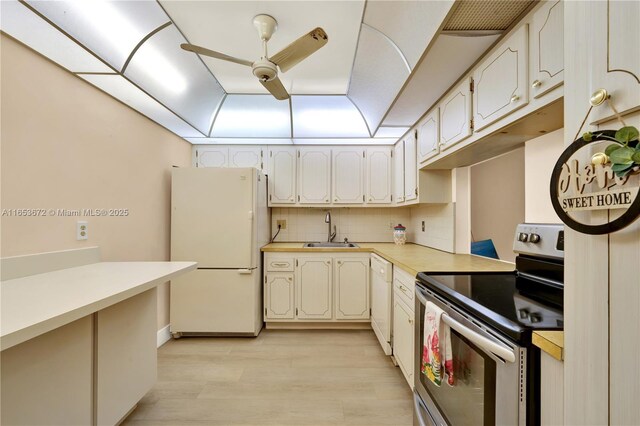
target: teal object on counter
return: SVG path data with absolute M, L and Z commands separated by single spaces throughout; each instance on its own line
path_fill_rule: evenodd
M 495 259 L 499 259 L 494 243 L 491 239 L 486 239 L 488 240 L 484 240 L 471 243 L 471 253 L 477 255 L 481 256 Z

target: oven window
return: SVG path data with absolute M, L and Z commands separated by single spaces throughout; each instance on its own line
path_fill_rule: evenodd
M 434 384 L 423 374 L 419 373 L 421 385 L 425 387 L 441 414 L 450 425 L 493 425 L 495 421 L 495 396 L 496 366 L 495 361 L 462 335 L 458 334 L 455 330 L 451 330 L 452 356 L 453 354 L 455 385 L 451 386 L 445 383 L 439 387 Z M 420 336 L 420 349 L 423 344 L 422 329 Z

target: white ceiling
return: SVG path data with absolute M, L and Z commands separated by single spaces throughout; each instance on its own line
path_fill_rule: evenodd
M 361 0 L 340 1 L 187 1 L 163 0 L 159 2 L 173 21 L 191 43 L 234 56 L 253 61 L 261 56 L 261 42 L 252 21 L 255 15 L 264 13 L 273 16 L 278 22 L 278 28 L 268 45 L 270 57 L 299 37 L 316 27 L 322 27 L 329 35 L 329 42 L 321 49 L 286 73 L 281 73 L 280 77 L 287 91 L 292 94 L 345 94 L 348 88 L 365 2 Z M 202 57 L 205 62 L 227 93 L 268 93 L 251 73 L 251 68 L 211 58 Z

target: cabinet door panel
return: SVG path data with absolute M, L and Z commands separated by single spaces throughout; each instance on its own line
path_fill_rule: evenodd
M 474 72 L 474 128 L 477 132 L 510 113 L 528 104 L 528 25 L 525 24 L 515 32 L 494 52 L 483 61 Z
M 564 19 L 564 4 L 559 0 L 544 2 L 540 9 L 534 14 L 532 23 L 531 56 L 531 76 L 530 81 L 533 97 L 537 99 L 563 83 L 564 57 L 563 41 Z
M 266 319 L 293 319 L 295 311 L 293 273 L 270 273 L 266 275 L 265 288 L 265 299 Z
M 378 148 L 368 148 L 366 154 L 367 163 L 366 172 L 367 195 L 366 196 L 367 203 L 372 204 L 386 204 L 391 203 L 392 162 L 391 149 L 384 147 Z
M 413 388 L 414 347 L 414 313 L 398 300 L 394 302 L 393 316 L 393 350 L 397 361 L 409 385 Z
M 208 147 L 196 148 L 196 167 L 228 167 L 228 159 L 229 151 L 228 147 L 217 147 Z
M 609 1 L 593 2 L 592 8 L 595 19 L 592 24 L 592 35 L 594 42 L 591 64 L 591 83 L 590 94 L 598 89 L 603 88 L 607 90 L 611 96 L 611 100 L 616 109 L 622 114 L 640 106 L 640 56 L 638 52 L 638 22 L 640 22 L 640 1 Z M 593 109 L 589 119 L 595 121 L 600 121 L 616 117 L 611 108 L 606 104 Z
M 426 116 L 418 126 L 418 161 L 421 163 L 435 156 L 439 153 L 439 108 L 436 108 Z
M 340 204 L 362 204 L 364 201 L 363 183 L 364 173 L 363 169 L 365 148 L 352 148 L 348 149 L 333 149 L 333 202 Z
M 417 162 L 416 135 L 413 131 L 404 141 L 404 181 L 405 201 L 415 200 L 418 196 L 417 179 Z
M 394 195 L 396 203 L 403 203 L 405 195 L 405 184 L 404 180 L 405 176 L 404 169 L 404 145 L 403 141 L 398 141 L 394 147 L 393 155 L 394 157 Z
M 365 319 L 369 318 L 369 261 L 367 257 L 366 259 L 340 259 L 335 262 L 335 274 L 334 272 L 336 293 L 335 297 L 336 319 Z
M 261 147 L 233 146 L 235 147 L 229 147 L 229 167 L 254 167 L 260 170 L 263 170 L 263 152 Z
M 463 82 L 454 89 L 445 97 L 440 105 L 440 147 L 441 151 L 448 149 L 471 135 L 472 131 L 471 124 L 471 107 L 472 103 L 471 84 L 471 79 L 464 79 Z
M 300 149 L 299 154 L 299 202 L 303 204 L 326 204 L 330 202 L 331 198 L 330 190 L 331 170 L 331 149 L 320 147 L 306 147 Z
M 292 147 L 271 147 L 269 150 L 269 168 L 268 172 L 270 193 L 269 198 L 270 203 L 287 204 L 294 204 L 296 201 L 296 149 Z
M 297 319 L 332 319 L 332 262 L 331 258 L 326 258 L 314 257 L 312 258 L 299 258 L 296 270 L 297 297 Z

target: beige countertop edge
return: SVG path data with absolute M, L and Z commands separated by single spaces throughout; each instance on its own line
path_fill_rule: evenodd
M 430 270 L 436 272 L 448 271 L 452 272 L 477 271 L 514 271 L 515 267 L 514 263 L 465 254 L 455 254 L 411 243 L 401 246 L 397 246 L 393 243 L 356 243 L 361 247 L 355 248 L 304 248 L 302 242 L 284 242 L 268 244 L 262 248 L 262 252 L 302 252 L 306 253 L 315 252 L 338 252 L 353 253 L 363 252 L 374 253 L 382 257 L 416 277 L 419 272 Z M 429 255 L 438 259 L 428 259 Z
M 563 361 L 564 351 L 563 352 L 564 342 L 564 331 L 534 331 L 532 338 L 533 344 L 554 358 L 560 361 Z

